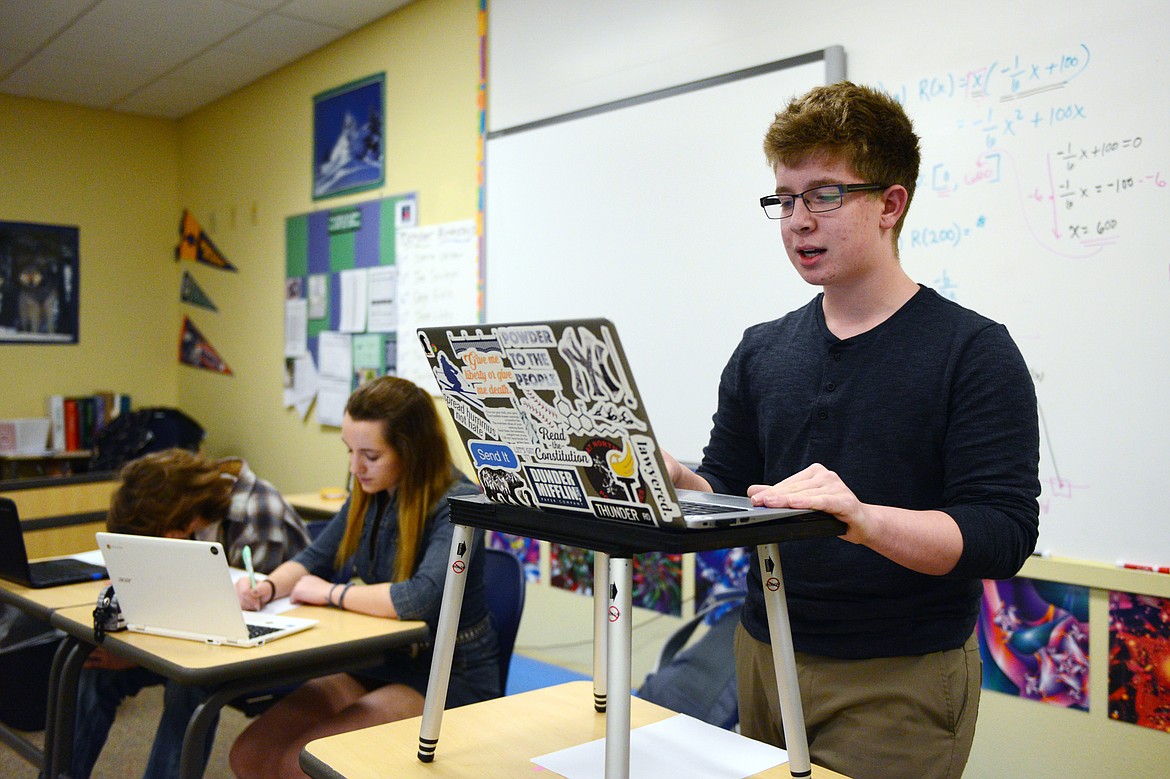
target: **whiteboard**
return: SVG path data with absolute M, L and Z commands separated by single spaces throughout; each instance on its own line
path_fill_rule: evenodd
M 1112 563 L 1121 558 L 1170 566 L 1170 541 L 1165 508 L 1170 480 L 1170 260 L 1164 226 L 1170 213 L 1170 115 L 1158 89 L 1170 79 L 1164 36 L 1170 25 L 1170 5 L 1158 0 L 1117 0 L 1104 15 L 1083 13 L 1057 0 L 989 0 L 978 5 L 842 0 L 830 10 L 802 14 L 798 31 L 791 28 L 791 8 L 766 0 L 676 0 L 666 14 L 661 3 L 589 4 L 492 0 L 489 13 L 490 129 L 504 128 L 801 52 L 832 42 L 846 49 L 851 80 L 884 87 L 903 101 L 923 140 L 922 175 L 899 248 L 910 276 L 1008 325 L 1035 376 L 1042 421 L 1040 547 L 1062 556 Z M 741 316 L 740 307 L 772 300 L 771 313 L 742 316 L 763 322 L 806 301 L 813 291 L 796 280 L 771 225 L 757 223 L 754 199 L 774 186 L 761 159 L 758 177 L 733 196 L 704 195 L 717 206 L 734 200 L 743 213 L 698 225 L 679 216 L 673 228 L 696 246 L 665 286 L 682 285 L 704 255 L 714 255 L 740 285 L 733 294 L 701 295 L 702 309 L 679 303 L 653 322 L 631 310 L 618 325 L 658 340 L 638 346 L 633 363 L 640 385 L 667 373 L 675 378 L 658 394 L 676 393 L 680 400 L 649 398 L 652 415 L 666 445 L 691 458 L 705 436 L 716 377 L 697 351 L 677 323 Z M 581 250 L 560 248 L 549 230 L 542 259 L 563 286 L 540 285 L 541 294 L 566 305 L 576 284 L 599 300 L 613 297 L 599 280 L 581 279 Z M 659 202 L 703 173 L 703 153 L 722 144 L 711 140 L 689 147 L 666 177 L 636 185 Z M 592 233 L 577 224 L 566 231 L 578 241 L 597 235 L 598 256 L 622 236 L 672 212 L 622 221 Z M 589 163 L 573 159 L 563 168 L 533 176 L 567 208 L 576 184 L 569 172 Z M 695 412 L 662 422 L 658 407 L 689 398 Z M 743 134 L 746 155 L 756 155 L 767 116 Z M 692 118 L 723 138 L 734 128 L 700 115 Z M 615 191 L 627 180 L 625 171 L 610 170 Z M 768 96 L 760 107 L 778 110 L 783 98 Z M 588 141 L 578 141 L 578 158 L 594 153 Z M 488 274 L 507 258 L 488 256 Z M 669 140 L 659 127 L 650 129 L 654 142 Z M 646 256 L 658 262 L 657 244 L 643 249 Z
M 490 322 L 604 316 L 615 322 L 661 444 L 682 460 L 698 460 L 709 434 L 720 373 L 745 328 L 793 309 L 817 293 L 793 274 L 759 273 L 762 262 L 788 267 L 777 225 L 764 217 L 757 198 L 774 191 L 774 179 L 762 152 L 762 138 L 776 111 L 791 97 L 828 80 L 830 69 L 844 70 L 840 49 L 829 49 L 665 90 L 488 134 L 485 155 L 485 318 Z
M 1138 73 L 1133 52 L 1157 50 L 1159 33 L 1126 24 L 1125 35 L 1057 36 L 1029 47 L 993 53 L 885 86 L 904 102 L 923 140 L 923 168 L 901 241 L 902 259 L 911 276 L 965 305 L 1006 324 L 1024 354 L 1036 384 L 1041 422 L 1041 534 L 1038 548 L 1059 555 L 1111 563 L 1121 560 L 1170 564 L 1170 534 L 1166 520 L 1170 462 L 1170 293 L 1165 225 L 1170 208 L 1170 112 L 1149 102 L 1148 88 L 1170 76 L 1165 60 L 1143 60 Z

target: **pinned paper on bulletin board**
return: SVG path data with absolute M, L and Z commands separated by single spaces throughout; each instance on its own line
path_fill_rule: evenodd
M 231 264 L 211 240 L 190 211 L 184 210 L 179 226 L 180 240 L 175 250 L 175 261 L 185 260 L 197 262 L 228 271 L 237 271 L 236 267 Z
M 476 321 L 479 317 L 478 240 L 473 220 L 423 227 L 417 227 L 418 196 L 409 193 L 291 217 L 286 220 L 285 341 L 286 386 L 316 384 L 316 414 L 320 424 L 339 426 L 346 398 L 362 382 L 388 373 L 408 378 L 431 392 L 435 383 L 413 330 L 423 324 Z M 317 370 L 316 376 L 308 376 L 302 356 L 311 355 Z

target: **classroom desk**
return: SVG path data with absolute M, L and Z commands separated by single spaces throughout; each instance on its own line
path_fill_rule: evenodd
M 88 605 L 92 609 L 103 586 L 110 580 L 90 581 L 54 587 L 40 588 L 31 588 L 0 578 L 0 602 L 7 603 L 36 618 L 48 621 L 52 613 L 59 609 L 72 606 Z
M 346 497 L 336 498 L 325 498 L 318 492 L 284 495 L 285 499 L 305 520 L 328 519 L 332 518 L 345 503 Z
M 47 588 L 31 588 L 0 578 L 0 603 L 6 603 L 35 618 L 48 622 L 55 611 L 61 608 L 86 605 L 92 609 L 101 590 L 108 580 L 86 582 Z M 7 725 L 0 723 L 0 741 L 19 753 L 23 759 L 40 768 L 44 768 L 46 749 L 35 744 Z M 52 694 L 49 698 L 50 707 L 46 713 L 46 720 L 52 716 Z M 48 685 L 53 686 L 52 674 Z
M 743 546 L 756 546 L 764 579 L 764 594 L 785 737 L 793 777 L 809 777 L 811 771 L 779 553 L 780 542 L 842 535 L 847 527 L 833 516 L 817 512 L 768 522 L 725 528 L 682 531 L 638 524 L 610 522 L 489 502 L 483 494 L 449 498 L 453 536 L 424 709 L 420 724 L 417 755 L 420 762 L 433 762 L 437 751 L 464 588 L 473 528 L 497 531 L 594 550 L 594 708 L 606 713 L 605 774 L 608 779 L 623 779 L 629 775 L 629 734 L 631 721 L 632 555 L 653 550 L 677 554 Z
M 463 779 L 468 776 L 483 779 L 510 779 L 544 772 L 530 758 L 603 738 L 606 730 L 605 717 L 591 709 L 592 693 L 590 681 L 577 681 L 448 710 L 445 719 L 445 742 L 441 758 L 430 764 L 421 763 L 413 755 L 422 717 L 390 723 L 311 741 L 301 753 L 300 765 L 313 779 Z M 631 701 L 631 726 L 640 727 L 674 715 L 670 710 L 638 698 Z M 843 779 L 841 774 L 813 765 L 812 779 Z M 789 776 L 786 763 L 753 776 L 771 778 Z
M 245 648 L 206 645 L 195 641 L 125 632 L 107 633 L 103 648 L 180 683 L 212 688 L 208 699 L 192 715 L 185 735 L 179 775 L 193 778 L 201 775 L 201 749 L 213 716 L 225 704 L 244 694 L 329 674 L 357 670 L 382 663 L 385 651 L 429 637 L 425 622 L 392 620 L 324 607 L 299 606 L 287 614 L 319 620 L 318 626 L 259 647 Z M 45 775 L 53 778 L 67 771 L 71 763 L 77 687 L 82 664 L 93 648 L 92 603 L 55 610 L 49 621 L 68 635 L 57 654 L 60 663 L 50 695 L 51 721 L 46 724 Z

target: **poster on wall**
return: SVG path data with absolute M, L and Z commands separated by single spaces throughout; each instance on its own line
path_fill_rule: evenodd
M 0 343 L 63 344 L 77 344 L 79 336 L 79 228 L 72 226 L 0 221 Z
M 1149 595 L 1116 591 L 1109 592 L 1109 669 L 1108 712 L 1111 719 L 1170 733 L 1170 599 Z
M 1002 581 L 985 580 L 982 604 L 977 626 L 980 652 L 983 660 L 983 688 L 1061 707 L 1085 711 L 1089 710 L 1089 596 L 1087 587 L 1020 577 Z
M 384 73 L 378 73 L 313 96 L 313 199 L 319 199 L 382 186 L 385 178 L 385 163 L 383 131 L 385 120 L 384 93 Z
M 649 609 L 665 614 L 680 616 L 682 607 L 681 584 L 682 555 L 657 552 L 648 552 L 633 555 L 631 577 L 632 588 L 631 601 L 633 606 Z M 586 595 L 593 595 L 594 583 L 594 561 L 595 555 L 593 551 L 567 545 L 552 543 L 550 547 L 550 583 L 552 587 Z

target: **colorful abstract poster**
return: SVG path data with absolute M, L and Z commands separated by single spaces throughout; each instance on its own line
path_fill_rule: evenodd
M 726 593 L 737 592 L 746 592 L 746 583 L 752 551 L 748 548 L 739 547 L 735 548 L 700 552 L 695 554 L 695 609 L 696 613 L 706 608 Z M 733 604 L 729 603 L 724 606 L 713 610 L 704 618 L 708 624 L 712 624 L 728 609 L 733 608 Z
M 537 540 L 516 535 L 494 531 L 488 531 L 485 540 L 486 545 L 490 548 L 500 549 L 511 552 L 521 562 L 525 575 L 526 581 L 530 583 L 537 583 L 540 579 L 540 544 Z
M 1109 718 L 1163 731 L 1170 732 L 1170 599 L 1153 596 L 1111 591 L 1109 597 Z
M 1017 577 L 1002 581 L 986 580 L 978 626 L 981 657 L 983 661 L 983 688 L 1063 707 L 1089 711 L 1089 633 L 1088 610 L 1089 591 L 1087 587 Z
M 682 555 L 650 552 L 634 556 L 632 563 L 632 605 L 676 616 L 681 616 L 681 579 Z M 550 586 L 592 596 L 594 588 L 594 553 L 588 550 L 557 544 L 550 544 Z

